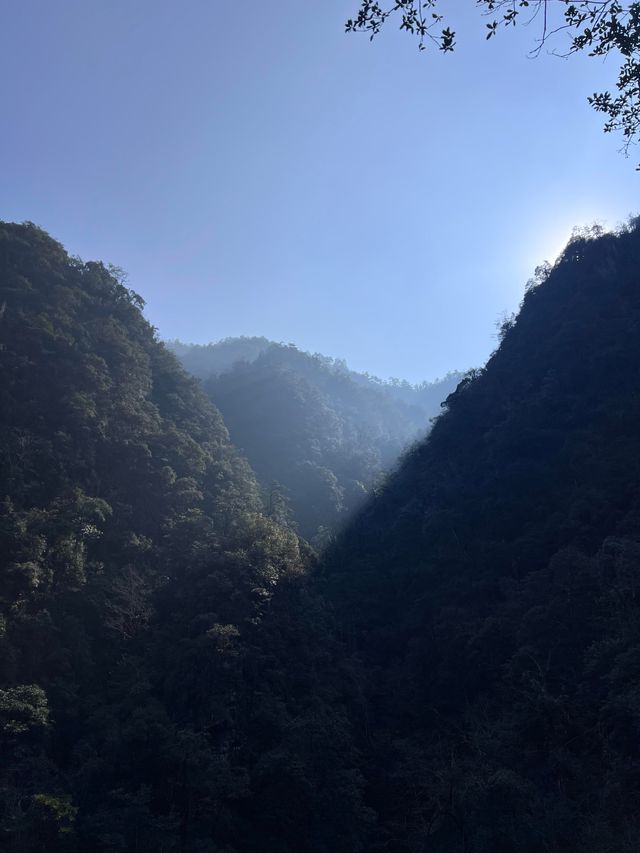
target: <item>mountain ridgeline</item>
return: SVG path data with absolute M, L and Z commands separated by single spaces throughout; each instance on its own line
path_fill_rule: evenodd
M 33 225 L 0 226 L 0 744 L 0 847 L 12 853 L 636 853 L 640 836 L 640 226 L 634 222 L 618 233 L 576 235 L 557 262 L 527 290 L 519 315 L 503 324 L 500 345 L 485 366 L 462 379 L 426 438 L 414 446 L 318 558 L 274 511 L 242 454 L 267 479 L 245 445 L 235 450 L 220 413 L 155 336 L 141 314 L 141 299 L 100 263 L 82 263 Z M 269 407 L 300 414 L 278 382 L 317 369 L 307 355 L 267 344 L 237 363 L 238 342 L 223 370 L 210 380 L 231 397 L 245 376 L 255 413 L 269 425 Z M 299 396 L 314 409 L 316 394 L 339 395 L 319 367 Z
M 432 418 L 439 414 L 441 402 L 453 391 L 463 375 L 451 372 L 442 380 L 415 386 L 396 380 L 387 382 L 349 370 L 343 361 L 302 352 L 293 345 L 276 344 L 264 338 L 230 338 L 209 346 L 187 345 L 174 341 L 168 344 L 186 368 L 203 381 L 203 389 L 222 414 L 234 445 L 245 455 L 260 481 L 269 511 L 282 520 L 290 519 L 300 534 L 320 547 L 359 509 L 412 442 L 427 433 Z

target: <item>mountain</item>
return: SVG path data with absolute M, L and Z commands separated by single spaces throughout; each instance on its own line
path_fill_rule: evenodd
M 263 352 L 274 344 L 265 337 L 245 337 L 227 338 L 218 342 L 204 345 L 186 344 L 178 340 L 168 340 L 165 345 L 175 354 L 188 372 L 201 379 L 206 379 L 213 375 L 218 375 L 230 369 L 238 362 L 253 362 Z
M 35 226 L 0 223 L 0 811 L 0 847 L 11 853 L 168 851 L 308 850 L 296 827 L 287 829 L 288 796 L 283 741 L 305 735 L 317 713 L 345 745 L 337 758 L 310 772 L 314 791 L 326 791 L 315 806 L 316 839 L 332 832 L 338 814 L 360 813 L 358 786 L 344 790 L 350 746 L 344 722 L 307 687 L 310 671 L 322 671 L 326 647 L 317 642 L 310 604 L 299 620 L 308 555 L 296 536 L 265 513 L 252 472 L 230 443 L 222 417 L 159 341 L 142 315 L 142 300 L 103 264 L 70 258 L 61 246 Z
M 222 413 L 234 444 L 245 454 L 262 485 L 268 504 L 277 505 L 283 518 L 289 513 L 301 535 L 321 546 L 359 508 L 413 440 L 427 432 L 431 418 L 440 412 L 440 404 L 463 377 L 453 372 L 438 382 L 414 386 L 397 381 L 387 383 L 349 370 L 344 362 L 300 351 L 293 345 L 274 344 L 263 338 L 232 338 L 202 347 L 169 342 L 185 368 L 202 378 L 205 392 Z
M 331 603 L 360 695 L 349 709 L 366 780 L 367 804 L 378 814 L 378 829 L 366 850 L 494 853 L 498 851 L 584 853 L 637 850 L 640 842 L 638 791 L 640 760 L 640 296 L 640 222 L 613 234 L 589 233 L 574 237 L 554 267 L 529 287 L 518 315 L 503 324 L 501 344 L 484 368 L 468 376 L 453 393 L 426 440 L 415 448 L 326 556 L 322 569 L 323 591 Z
M 34 225 L 0 225 L 0 813 L 0 847 L 10 853 L 393 853 L 635 853 L 639 846 L 640 687 L 640 222 L 612 234 L 580 233 L 527 290 L 520 312 L 502 325 L 500 345 L 483 369 L 471 372 L 459 383 L 427 437 L 415 445 L 318 559 L 263 497 L 252 471 L 231 442 L 220 414 L 157 338 L 142 314 L 142 301 L 110 268 L 74 259 Z M 256 411 L 284 406 L 275 383 Z M 252 361 L 283 358 L 288 365 L 292 354 L 268 348 Z

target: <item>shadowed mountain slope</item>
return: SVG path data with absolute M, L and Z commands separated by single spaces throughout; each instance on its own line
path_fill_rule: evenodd
M 636 853 L 640 835 L 640 230 L 635 222 L 617 235 L 587 234 L 573 239 L 555 266 L 528 289 L 519 315 L 502 326 L 502 341 L 485 368 L 464 377 L 426 439 L 413 448 L 332 545 L 316 568 L 303 543 L 262 504 L 253 474 L 232 446 L 220 415 L 157 339 L 141 314 L 141 300 L 104 265 L 71 259 L 60 246 L 33 225 L 0 226 L 0 664 L 0 846 L 12 853 L 359 853 Z M 257 412 L 280 405 L 271 361 L 260 379 Z M 266 350 L 249 367 L 292 354 Z
M 502 851 L 633 851 L 640 841 L 637 783 L 640 764 L 640 601 L 636 589 L 640 579 L 640 229 L 635 224 L 617 235 L 587 235 L 574 238 L 545 280 L 528 290 L 519 315 L 503 325 L 501 344 L 484 369 L 467 377 L 452 395 L 426 441 L 416 448 L 327 556 L 323 569 L 325 590 L 335 608 L 348 653 L 360 668 L 364 701 L 352 710 L 366 759 L 369 804 L 380 816 L 381 830 L 371 851 Z

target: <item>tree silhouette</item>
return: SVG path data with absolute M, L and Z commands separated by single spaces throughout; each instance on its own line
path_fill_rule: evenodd
M 531 53 L 536 56 L 546 47 L 558 55 L 566 57 L 585 51 L 592 57 L 618 57 L 620 64 L 615 92 L 594 92 L 588 99 L 592 107 L 606 116 L 604 132 L 621 131 L 624 141 L 623 150 L 628 153 L 630 146 L 636 142 L 640 126 L 640 2 L 622 3 L 617 0 L 499 0 L 475 0 L 480 12 L 487 17 L 486 38 L 492 39 L 501 28 L 511 28 L 520 23 L 538 23 L 537 35 Z M 456 45 L 454 29 L 439 11 L 439 0 L 395 0 L 386 4 L 371 0 L 361 0 L 357 14 L 346 22 L 347 32 L 365 32 L 373 39 L 391 20 L 399 21 L 399 28 L 418 38 L 418 48 L 424 51 L 429 45 L 445 53 L 453 51 Z M 569 38 L 564 43 L 558 39 L 563 35 Z

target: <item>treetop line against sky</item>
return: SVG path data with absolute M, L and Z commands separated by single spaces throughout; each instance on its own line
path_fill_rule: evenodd
M 455 5 L 448 21 L 457 34 L 454 53 L 420 52 L 393 26 L 371 42 L 365 34 L 344 34 L 344 21 L 358 11 L 358 0 L 324 3 L 286 0 L 244 8 L 208 0 L 146 0 L 105 2 L 25 0 L 6 9 L 0 39 L 4 124 L 0 137 L 2 218 L 35 221 L 81 257 L 115 263 L 128 271 L 130 285 L 147 299 L 147 315 L 163 337 L 203 342 L 231 335 L 264 335 L 345 359 L 356 369 L 417 381 L 482 363 L 495 345 L 495 320 L 516 308 L 535 266 L 558 252 L 574 226 L 598 221 L 611 227 L 637 211 L 637 149 L 626 159 L 618 153 L 622 139 L 602 133 L 603 119 L 586 104 L 588 94 L 615 86 L 616 62 L 579 55 L 565 61 L 544 51 L 534 60 L 529 55 L 537 34 L 525 26 L 486 42 L 486 20 L 472 1 Z

